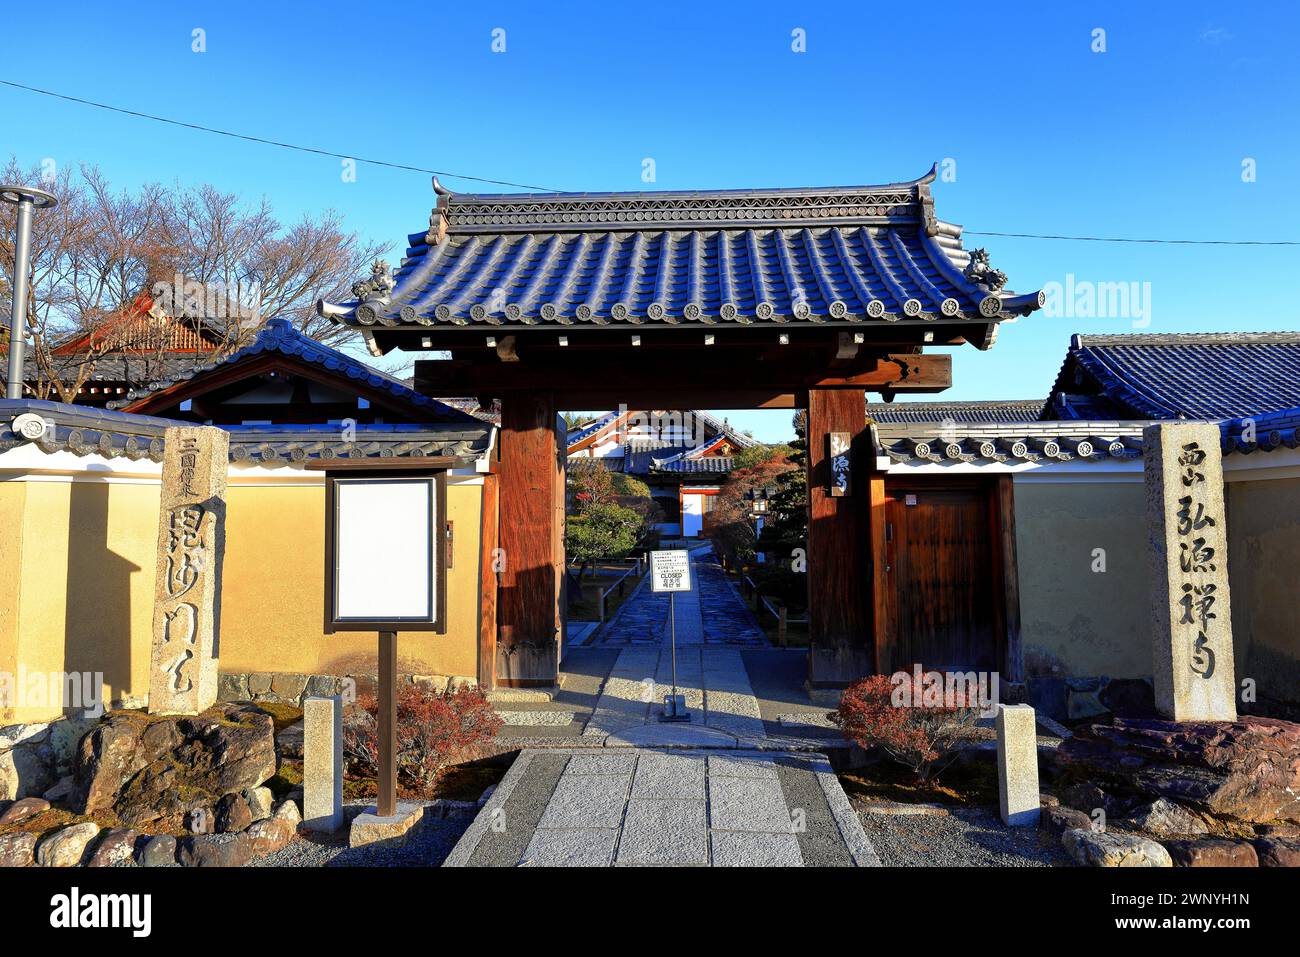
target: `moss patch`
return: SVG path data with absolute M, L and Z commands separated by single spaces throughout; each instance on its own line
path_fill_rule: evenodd
M 295 788 L 301 785 L 303 781 L 303 763 L 297 760 L 289 759 L 284 759 L 280 761 L 277 773 L 263 785 L 270 789 L 277 801 L 283 799 Z
M 281 731 L 301 721 L 303 717 L 303 709 L 295 705 L 284 703 L 258 702 L 255 707 L 271 716 L 274 724 L 274 730 L 277 734 Z

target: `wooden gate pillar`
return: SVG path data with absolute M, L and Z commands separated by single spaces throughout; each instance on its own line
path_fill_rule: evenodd
M 562 587 L 563 577 L 564 442 L 559 440 L 554 397 L 549 393 L 508 393 L 501 398 L 499 489 L 499 540 L 501 567 L 497 609 L 496 684 L 503 687 L 550 686 L 557 682 L 563 624 Z
M 807 566 L 809 600 L 809 683 L 814 687 L 842 687 L 875 671 L 874 637 L 871 626 L 872 572 L 870 561 L 870 479 L 874 453 L 866 420 L 865 393 L 860 389 L 813 389 L 809 390 L 806 434 L 808 449 L 808 525 Z M 831 494 L 831 464 L 829 456 L 829 434 L 847 433 L 850 444 L 850 483 L 846 494 L 838 496 Z

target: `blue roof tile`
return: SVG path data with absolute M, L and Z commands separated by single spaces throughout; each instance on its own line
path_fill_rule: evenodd
M 960 228 L 936 220 L 929 188 L 934 172 L 916 181 L 885 186 L 811 189 L 580 194 L 451 194 L 441 189 L 428 233 L 415 235 L 395 276 L 357 285 L 355 302 L 320 306 L 323 313 L 351 326 L 429 326 L 663 323 L 757 323 L 795 321 L 978 321 L 984 324 L 1030 312 L 1042 304 L 1041 294 L 1016 295 L 1001 288 L 1006 277 L 981 267 L 960 244 Z

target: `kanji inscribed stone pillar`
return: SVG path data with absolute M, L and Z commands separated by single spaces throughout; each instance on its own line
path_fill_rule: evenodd
M 1144 428 L 1144 464 L 1151 577 L 1154 684 L 1157 710 L 1173 720 L 1236 720 L 1235 675 L 1227 561 L 1227 540 L 1219 427 L 1208 423 L 1162 423 Z
M 149 712 L 167 714 L 198 714 L 215 703 L 217 695 L 218 643 L 221 570 L 225 531 L 228 434 L 222 429 L 206 427 L 176 427 L 165 431 L 149 703 Z

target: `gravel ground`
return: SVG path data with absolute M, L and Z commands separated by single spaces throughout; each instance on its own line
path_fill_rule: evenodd
M 852 800 L 867 835 L 885 866 L 1018 867 L 1070 866 L 1071 862 L 1058 842 L 1052 840 L 1037 828 L 1006 828 L 994 808 L 953 808 L 943 815 L 905 815 L 865 812 L 863 802 Z
M 400 847 L 361 847 L 353 849 L 347 846 L 347 827 L 334 836 L 300 836 L 278 852 L 251 861 L 251 867 L 439 867 L 470 823 L 471 817 L 461 819 L 452 818 L 425 820 L 416 834 Z M 349 820 L 367 806 L 366 802 L 345 804 L 345 814 Z

